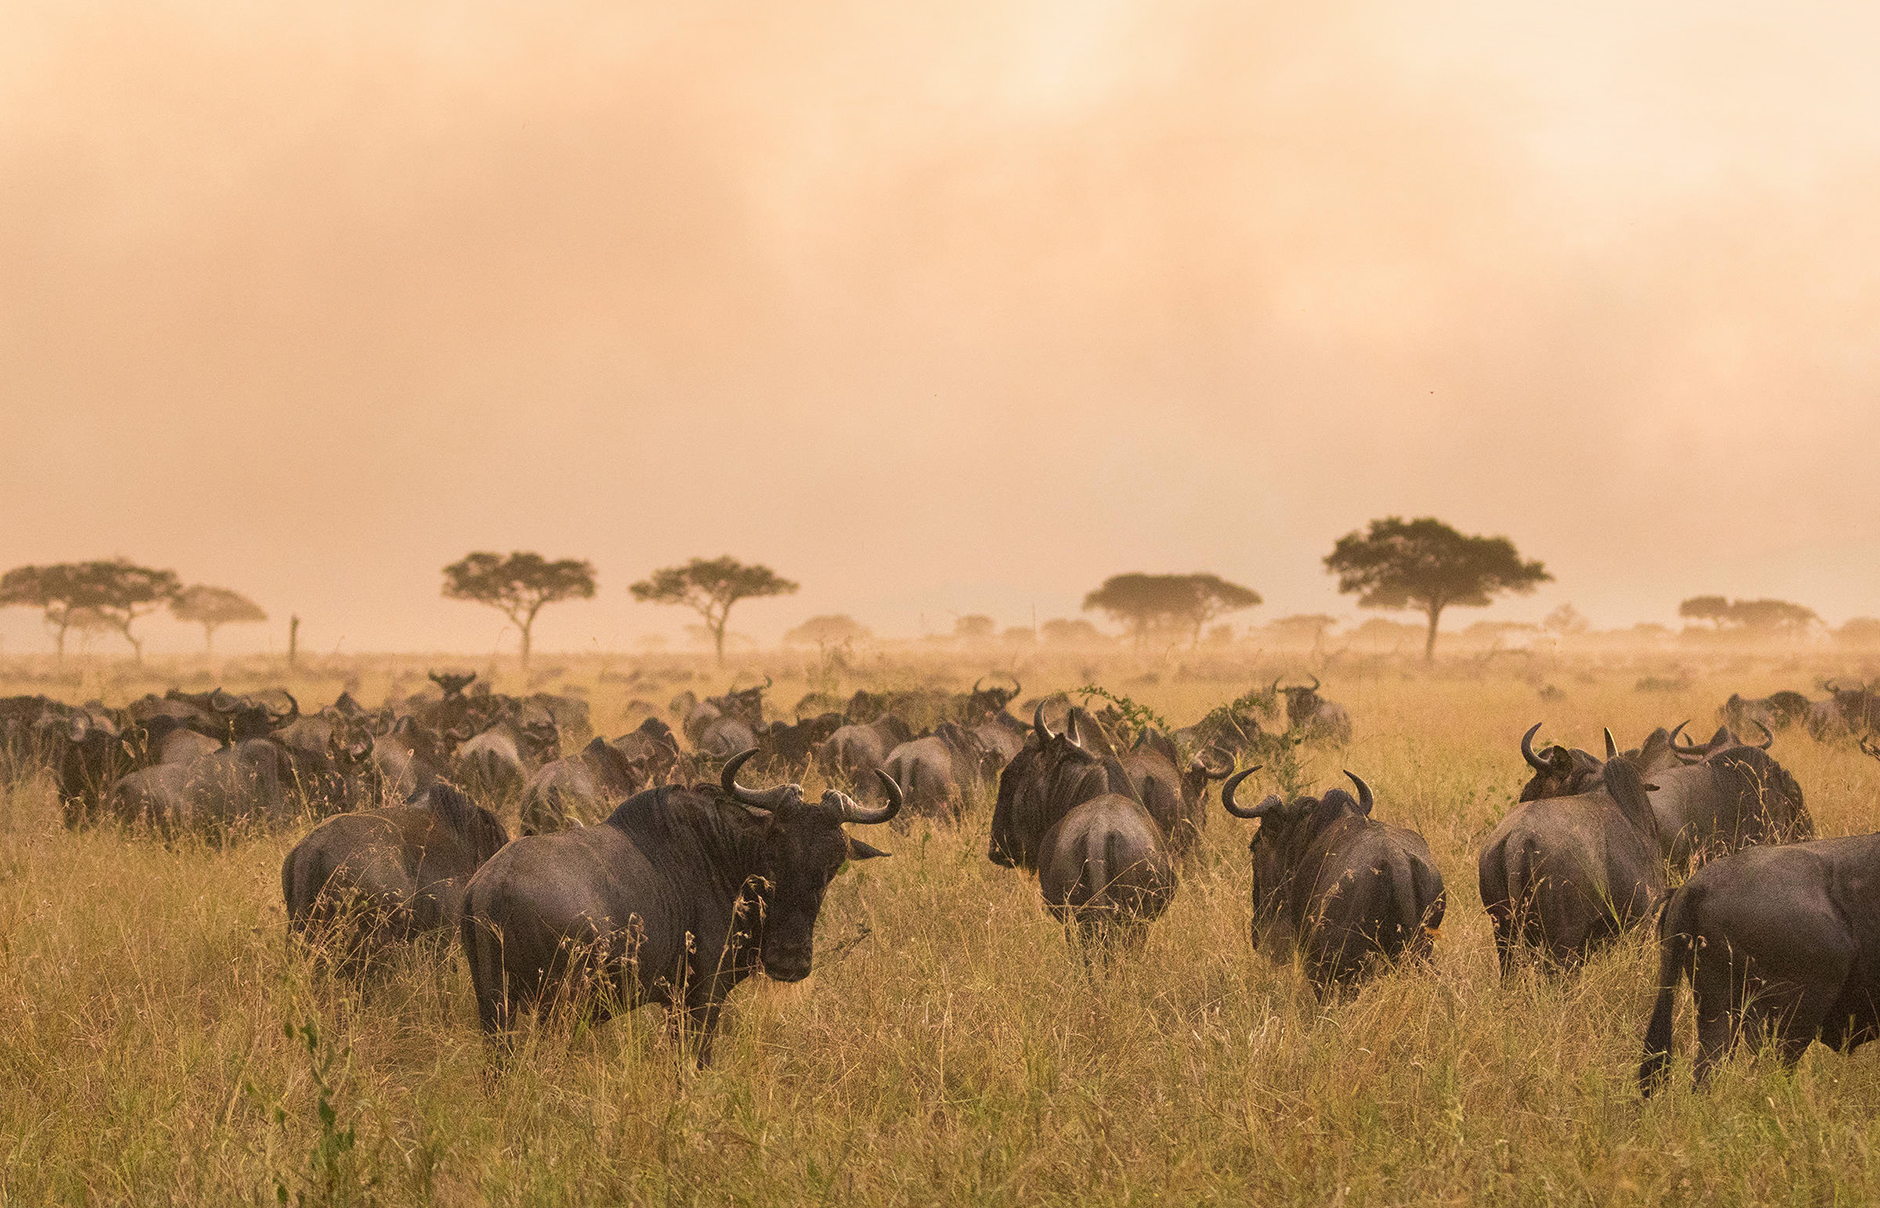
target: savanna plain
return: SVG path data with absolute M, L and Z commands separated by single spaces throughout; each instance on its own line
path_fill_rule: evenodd
M 1570 977 L 1524 969 L 1502 982 L 1476 886 L 1476 852 L 1529 775 L 1516 745 L 1526 726 L 1544 720 L 1541 739 L 1598 750 L 1602 725 L 1633 746 L 1653 727 L 1695 718 L 1705 734 L 1729 692 L 1757 695 L 1859 670 L 1844 657 L 1721 655 L 1681 667 L 1668 692 L 1638 690 L 1653 668 L 1633 657 L 1312 663 L 1355 724 L 1350 745 L 1298 747 L 1292 778 L 1317 793 L 1350 767 L 1376 789 L 1376 817 L 1424 834 L 1447 882 L 1448 912 L 1430 966 L 1397 968 L 1343 1001 L 1320 1004 L 1297 971 L 1250 950 L 1247 845 L 1253 825 L 1224 815 L 1213 793 L 1202 850 L 1141 952 L 1093 975 L 1042 907 L 1034 878 L 987 862 L 989 795 L 969 802 L 963 821 L 864 829 L 893 858 L 849 865 L 830 888 L 818 929 L 814 975 L 791 987 L 753 979 L 733 994 L 711 1067 L 696 1071 L 654 1006 L 597 1026 L 530 1027 L 505 1066 L 489 1060 L 460 952 L 413 952 L 362 986 L 331 979 L 289 943 L 279 881 L 282 856 L 311 825 L 222 844 L 142 838 L 108 826 L 68 831 L 45 776 L 10 775 L 0 811 L 0 1203 L 701 1204 L 1867 1204 L 1879 1202 L 1880 1056 L 1811 1050 L 1795 1071 L 1744 1050 L 1700 1093 L 1690 1089 L 1691 1006 L 1682 1000 L 1672 1084 L 1647 1103 L 1634 1081 L 1656 965 L 1649 934 L 1634 934 Z M 966 684 L 1005 665 L 918 653 L 838 667 L 816 656 L 743 654 L 728 669 L 678 656 L 562 659 L 527 685 L 585 696 L 597 733 L 618 734 L 686 687 L 705 694 L 773 675 L 773 711 L 807 692 Z M 1028 694 L 1098 683 L 1180 726 L 1304 663 L 1254 654 L 1148 662 L 1115 653 L 1031 658 L 1020 667 Z M 1819 744 L 1795 727 L 1771 751 L 1798 778 L 1822 836 L 1875 830 L 1880 766 L 1851 743 Z M 214 679 L 238 691 L 283 684 L 312 705 L 348 689 L 368 704 L 419 685 L 430 661 L 384 656 L 300 668 L 231 662 Z M 206 665 L 111 666 L 58 682 L 0 673 L 0 690 L 122 702 L 149 690 L 210 685 Z M 497 688 L 522 689 L 519 673 L 497 670 Z

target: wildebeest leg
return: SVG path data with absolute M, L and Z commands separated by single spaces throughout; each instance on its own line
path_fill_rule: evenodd
M 1513 921 L 1509 912 L 1505 909 L 1490 908 L 1488 912 L 1491 918 L 1495 946 L 1501 979 L 1506 980 L 1511 971 L 1513 961 L 1514 931 Z
M 678 1014 L 682 1042 L 694 1048 L 698 1068 L 703 1069 L 710 1063 L 712 1048 L 723 1005 L 723 999 L 708 997 L 702 1002 L 688 1001 Z
M 1712 1067 L 1727 1056 L 1736 1039 L 1740 1023 L 1739 983 L 1727 953 L 1714 951 L 1699 956 L 1692 973 L 1692 984 L 1699 1046 L 1694 1065 L 1694 1083 L 1701 1087 L 1707 1080 Z

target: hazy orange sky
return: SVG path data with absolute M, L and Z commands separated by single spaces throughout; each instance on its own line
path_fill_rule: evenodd
M 944 3 L 101 3 L 13 0 L 0 8 L 0 444 L 7 513 L 0 564 L 124 555 L 252 594 L 277 620 L 222 639 L 228 649 L 280 647 L 292 611 L 309 649 L 514 649 L 497 613 L 439 597 L 440 566 L 474 547 L 592 558 L 601 595 L 544 613 L 539 649 L 619 649 L 691 618 L 630 601 L 628 582 L 695 553 L 765 561 L 804 585 L 794 598 L 743 605 L 732 626 L 765 641 L 812 613 L 846 611 L 888 635 L 943 630 L 968 611 L 1011 624 L 1075 614 L 1083 593 L 1118 570 L 1214 570 L 1267 596 L 1243 623 L 1309 610 L 1356 615 L 1319 564 L 1337 536 L 1380 514 L 1438 515 L 1469 531 L 1507 534 L 1559 579 L 1532 597 L 1447 618 L 1536 617 L 1569 600 L 1601 626 L 1672 620 L 1678 599 L 1701 591 L 1799 599 L 1834 621 L 1880 610 L 1875 458 L 1880 455 L 1880 9 L 1854 4 L 1312 4 L 948 0 Z M 0 614 L 4 652 L 50 649 L 36 616 Z M 153 649 L 192 649 L 200 631 L 150 623 Z

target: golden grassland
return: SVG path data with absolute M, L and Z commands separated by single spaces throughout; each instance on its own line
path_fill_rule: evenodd
M 1515 742 L 1528 723 L 1546 718 L 1545 736 L 1596 749 L 1602 724 L 1634 744 L 1651 725 L 1708 722 L 1728 692 L 1811 687 L 1821 668 L 1742 661 L 1697 669 L 1681 691 L 1639 693 L 1640 667 L 1467 661 L 1424 667 L 1384 660 L 1325 669 L 1326 692 L 1352 709 L 1357 735 L 1347 750 L 1306 749 L 1303 772 L 1321 788 L 1349 766 L 1375 786 L 1378 816 L 1424 833 L 1448 882 L 1449 908 L 1432 967 L 1397 970 L 1343 1003 L 1319 1005 L 1297 974 L 1249 950 L 1245 824 L 1214 810 L 1201 857 L 1139 956 L 1093 978 L 1042 910 L 1033 880 L 984 859 L 990 801 L 976 801 L 960 827 L 925 823 L 867 834 L 895 858 L 849 866 L 827 895 L 813 977 L 793 987 L 752 980 L 733 996 L 712 1069 L 692 1071 L 653 1007 L 604 1025 L 530 1031 L 506 1069 L 487 1061 L 460 955 L 417 953 L 362 989 L 327 982 L 286 945 L 278 866 L 299 832 L 215 846 L 64 829 L 42 781 L 19 783 L 0 803 L 0 1203 L 42 1203 L 320 1203 L 1079 1204 L 1811 1204 L 1880 1202 L 1880 1167 L 1871 1144 L 1880 1088 L 1875 1056 L 1813 1049 L 1793 1074 L 1748 1053 L 1729 1063 L 1706 1094 L 1689 1091 L 1690 1007 L 1682 1005 L 1675 1087 L 1643 1104 L 1634 1083 L 1655 963 L 1643 936 L 1616 947 L 1578 976 L 1551 981 L 1529 970 L 1501 984 L 1475 883 L 1475 852 L 1526 778 Z M 1112 654 L 1024 665 L 1027 694 L 1095 679 L 1182 724 L 1286 668 L 1257 660 L 1149 668 Z M 732 675 L 689 660 L 569 659 L 533 678 L 589 696 L 600 731 L 623 729 L 633 702 L 722 689 Z M 1823 835 L 1875 830 L 1880 763 L 1792 732 L 1772 752 L 1799 778 Z M 969 681 L 988 666 L 936 656 L 858 667 L 811 655 L 770 658 L 779 706 L 810 689 Z M 234 688 L 285 679 L 311 705 L 350 685 L 368 703 L 419 678 L 424 661 L 385 658 L 300 671 L 225 668 Z M 126 696 L 205 673 L 172 666 L 67 685 L 0 681 L 0 690 Z M 1543 678 L 1568 694 L 1544 706 L 1534 688 Z M 766 659 L 752 655 L 737 671 L 749 684 Z

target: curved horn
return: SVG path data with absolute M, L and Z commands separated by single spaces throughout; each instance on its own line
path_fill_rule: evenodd
M 1752 717 L 1751 722 L 1764 732 L 1765 740 L 1759 744 L 1754 744 L 1756 749 L 1767 750 L 1773 745 L 1774 734 L 1760 718 Z
M 1316 674 L 1310 673 L 1313 682 L 1308 691 L 1316 692 L 1321 686 L 1321 682 Z
M 1838 685 L 1838 677 L 1835 679 L 1830 679 L 1823 682 L 1823 689 L 1833 694 L 1838 694 L 1841 690 Z
M 740 804 L 754 809 L 771 810 L 780 804 L 794 786 L 785 785 L 760 793 L 754 793 L 739 786 L 736 782 L 737 774 L 744 764 L 757 753 L 757 748 L 752 747 L 736 755 L 726 764 L 721 777 L 721 787 Z
M 1521 741 L 1521 751 L 1526 762 L 1538 772 L 1549 772 L 1553 770 L 1550 764 L 1541 760 L 1534 752 L 1532 746 L 1532 739 L 1544 723 L 1537 722 L 1525 733 Z
M 1022 683 L 1015 674 L 1012 677 L 1014 685 L 1010 699 L 1016 699 L 1022 692 Z
M 1254 807 L 1244 807 L 1237 804 L 1235 797 L 1239 784 L 1263 765 L 1254 765 L 1230 777 L 1223 785 L 1221 791 L 1222 805 L 1231 815 L 1246 819 L 1259 819 L 1281 804 L 1278 796 L 1270 795 Z
M 1603 729 L 1606 751 L 1606 758 L 1610 760 L 1616 758 L 1619 753 L 1612 733 L 1609 727 Z
M 1368 815 L 1371 811 L 1374 804 L 1374 797 L 1371 789 L 1358 775 L 1346 769 L 1343 774 L 1353 782 L 1359 792 L 1358 803 L 1362 811 Z
M 903 796 L 900 786 L 885 770 L 877 768 L 876 774 L 888 798 L 888 804 L 878 809 L 869 809 L 860 805 L 840 792 L 836 791 L 841 807 L 841 820 L 847 823 L 864 824 L 885 823 L 897 815 L 903 805 Z
M 984 677 L 983 675 L 977 678 L 970 694 L 975 696 L 979 694 L 982 687 Z
M 1679 734 L 1689 723 L 1688 719 L 1671 732 L 1671 749 L 1677 756 L 1705 756 L 1708 752 L 1707 748 L 1700 744 L 1679 744 L 1678 739 Z
M 1276 677 L 1269 689 L 1268 695 L 1277 695 L 1280 690 L 1280 685 L 1282 677 Z
M 286 725 L 298 718 L 300 712 L 297 700 L 290 692 L 283 688 L 278 690 L 289 700 L 289 709 L 285 713 L 277 714 L 271 708 L 269 711 L 271 724 L 277 727 Z
M 760 691 L 767 691 L 772 685 L 773 681 L 771 675 L 767 672 L 765 682 L 759 690 Z
M 1077 715 L 1077 709 L 1073 708 L 1067 713 L 1067 729 L 1065 734 L 1071 744 L 1081 750 L 1084 745 L 1080 742 Z
M 1042 701 L 1035 707 L 1033 722 L 1034 728 L 1042 744 L 1048 743 L 1054 737 L 1045 722 L 1043 715 L 1043 703 Z

